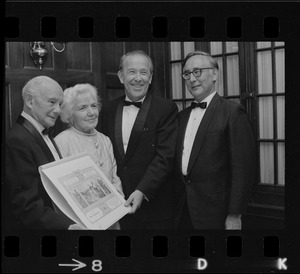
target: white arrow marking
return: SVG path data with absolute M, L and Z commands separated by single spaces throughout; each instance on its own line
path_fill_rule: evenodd
M 77 267 L 71 270 L 74 271 L 87 266 L 86 265 L 86 264 L 83 263 L 77 260 L 72 258 L 73 261 L 78 263 L 76 264 L 59 264 L 59 266 L 68 266 Z

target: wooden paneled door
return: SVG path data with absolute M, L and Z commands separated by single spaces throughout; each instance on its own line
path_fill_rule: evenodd
M 78 83 L 90 83 L 98 87 L 102 85 L 100 79 L 101 75 L 100 43 L 78 42 L 70 42 L 66 44 L 66 49 L 61 53 L 55 51 L 51 46 L 49 42 L 45 43 L 48 53 L 48 58 L 42 70 L 37 69 L 34 65 L 30 55 L 29 42 L 7 42 L 5 55 L 6 75 L 5 90 L 5 133 L 9 130 L 21 112 L 23 106 L 21 92 L 24 85 L 28 80 L 36 76 L 43 75 L 49 76 L 55 80 L 61 85 L 63 89 Z M 55 128 L 55 133 L 59 132 L 66 127 L 58 119 Z

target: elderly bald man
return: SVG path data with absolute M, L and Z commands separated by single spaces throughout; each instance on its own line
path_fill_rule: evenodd
M 63 91 L 60 85 L 54 80 L 45 76 L 38 76 L 28 81 L 23 88 L 22 92 L 23 104 L 23 111 L 10 131 L 7 136 L 6 143 L 5 166 L 5 179 L 2 191 L 5 193 L 4 223 L 4 227 L 10 230 L 21 229 L 80 229 L 80 227 L 71 220 L 65 216 L 57 214 L 54 209 L 51 199 L 43 187 L 38 170 L 38 166 L 60 159 L 60 154 L 52 138 L 48 136 L 47 129 L 55 125 L 56 120 L 60 114 L 63 97 Z

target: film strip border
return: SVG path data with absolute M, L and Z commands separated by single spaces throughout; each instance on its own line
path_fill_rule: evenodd
M 268 39 L 282 40 L 292 33 L 296 34 L 297 30 L 291 27 L 291 22 L 295 23 L 299 21 L 296 10 L 298 6 L 294 3 L 263 3 L 257 2 L 253 3 L 245 2 L 241 3 L 233 2 L 226 3 L 222 2 L 124 2 L 103 2 L 99 3 L 65 2 L 55 2 L 55 4 L 39 2 L 26 2 L 12 3 L 8 2 L 6 6 L 5 25 L 5 37 L 11 41 L 15 40 L 42 39 L 55 39 L 59 41 L 86 40 L 108 41 L 121 40 L 158 40 L 165 39 L 172 40 L 216 39 L 220 40 L 229 39 L 251 40 Z
M 37 237 L 31 235 L 31 237 L 8 236 L 4 238 L 4 268 L 13 273 L 19 273 L 21 265 L 24 272 L 53 272 L 72 271 L 80 265 L 86 271 L 95 272 L 174 272 L 198 271 L 219 272 L 233 271 L 238 272 L 249 271 L 253 272 L 280 271 L 287 271 L 294 262 L 288 257 L 286 252 L 282 252 L 285 248 L 285 242 L 280 240 L 280 235 L 262 237 L 253 233 L 247 236 L 236 235 L 240 233 L 216 233 L 215 237 L 206 233 L 202 234 L 196 232 L 186 233 L 140 232 L 133 233 L 118 233 L 110 232 L 94 233 L 87 235 L 72 233 L 61 235 L 51 232 L 47 235 L 39 232 Z
M 93 39 L 97 30 L 94 18 L 89 16 L 82 16 L 77 19 L 77 21 L 75 25 L 77 32 L 76 38 L 81 39 Z M 114 19 L 114 31 L 115 39 L 130 39 L 132 36 L 133 21 L 130 17 L 124 16 L 119 16 Z M 152 18 L 150 23 L 151 27 L 151 37 L 157 39 L 163 39 L 168 38 L 169 22 L 168 18 L 163 16 L 156 16 Z M 188 36 L 194 39 L 205 37 L 206 29 L 206 25 L 205 18 L 200 16 L 191 16 L 188 21 Z M 40 34 L 43 39 L 52 39 L 57 37 L 57 18 L 53 16 L 45 16 L 40 19 Z M 228 39 L 239 39 L 243 37 L 243 18 L 236 16 L 226 18 L 226 35 Z M 265 38 L 272 39 L 278 38 L 280 33 L 279 18 L 268 16 L 261 20 L 263 35 Z M 20 37 L 20 21 L 18 17 L 12 17 L 6 17 L 4 25 L 11 26 L 5 30 L 6 32 L 5 36 L 12 39 Z
M 299 169 L 295 152 L 298 135 L 293 131 L 287 131 L 287 181 L 291 182 L 286 187 L 286 228 L 282 231 L 211 232 L 207 233 L 183 232 L 152 232 L 138 231 L 134 233 L 123 231 L 117 233 L 108 231 L 94 232 L 73 232 L 49 231 L 44 233 L 38 232 L 2 233 L 3 258 L 2 269 L 6 272 L 64 272 L 73 270 L 79 272 L 197 272 L 201 271 L 214 272 L 256 272 L 299 271 L 299 227 L 297 223 L 299 216 Z M 299 3 L 270 2 L 266 3 L 234 2 L 227 3 L 215 2 L 163 2 L 141 3 L 133 2 L 69 3 L 65 2 L 45 3 L 7 2 L 5 16 L 5 41 L 55 40 L 60 41 L 180 41 L 236 40 L 243 41 L 277 40 L 286 42 L 286 93 L 299 90 L 297 80 L 299 76 L 300 8 Z M 299 102 L 296 92 L 286 99 L 286 127 L 290 130 L 292 121 L 299 116 L 299 108 L 292 107 Z M 86 266 L 75 270 L 77 266 L 79 261 Z

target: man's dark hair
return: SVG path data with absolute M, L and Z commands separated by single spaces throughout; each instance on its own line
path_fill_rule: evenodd
M 206 56 L 208 57 L 211 63 L 214 68 L 219 69 L 219 67 L 217 61 L 208 53 L 201 51 L 194 51 L 192 52 L 191 52 L 186 56 L 182 62 L 182 69 L 183 69 L 188 59 L 192 57 L 193 56 L 199 55 Z

